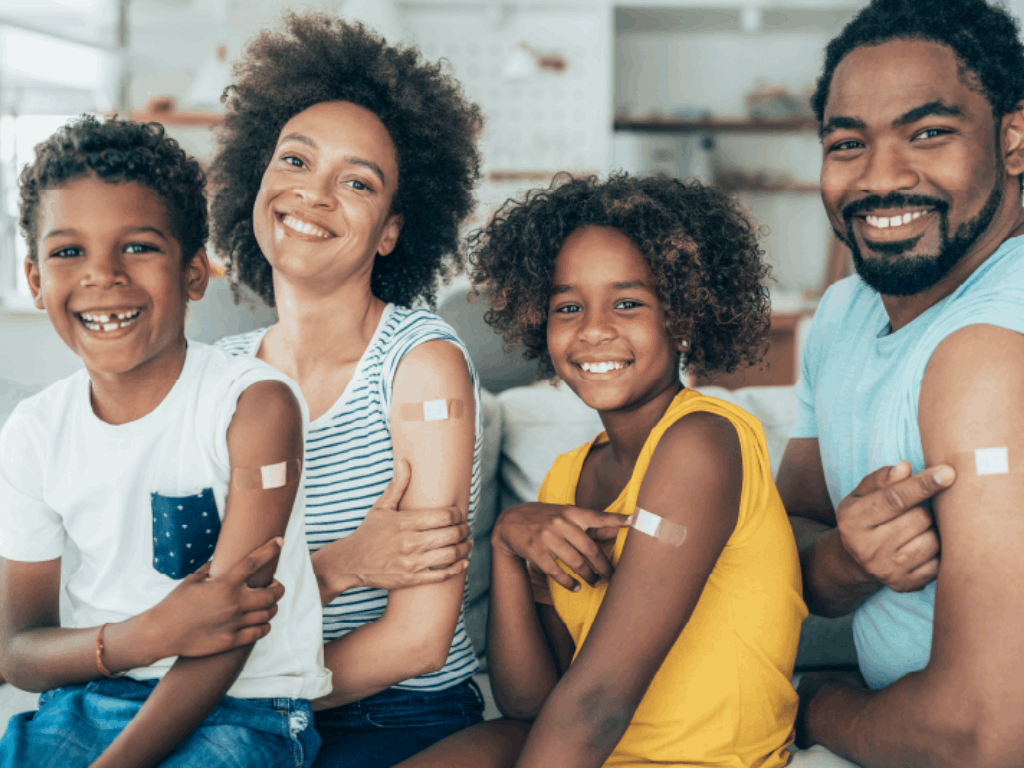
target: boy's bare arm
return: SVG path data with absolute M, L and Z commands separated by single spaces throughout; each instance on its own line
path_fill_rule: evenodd
M 683 546 L 676 546 L 635 531 L 630 533 L 597 616 L 573 664 L 552 691 L 533 726 L 517 765 L 521 768 L 551 765 L 553 761 L 567 768 L 595 768 L 603 764 L 621 738 L 656 673 L 688 621 L 710 575 L 737 522 L 743 478 L 739 441 L 733 426 L 723 418 L 698 412 L 687 416 L 668 429 L 657 445 L 636 504 L 688 529 Z
M 978 324 L 949 335 L 932 356 L 924 377 L 919 400 L 919 424 L 926 462 L 951 464 L 956 471 L 956 482 L 932 501 L 942 543 L 942 563 L 937 580 L 931 653 L 926 669 L 908 675 L 881 691 L 871 692 L 836 683 L 823 686 L 809 702 L 805 721 L 810 738 L 868 768 L 909 765 L 954 766 L 1017 766 L 1024 751 L 1024 708 L 1015 704 L 1024 685 L 1024 652 L 1018 638 L 1024 617 L 1024 564 L 1018 548 L 1024 534 L 1020 500 L 1024 495 L 1024 473 L 1020 472 L 1024 441 L 1024 334 Z M 1014 459 L 1011 473 L 978 476 L 972 451 L 989 447 L 1005 447 Z
M 136 716 L 94 765 L 98 768 L 154 766 L 187 737 L 218 704 L 240 673 L 253 646 L 249 645 L 217 655 L 198 658 L 180 658 L 156 687 Z M 303 454 L 302 420 L 300 406 L 289 388 L 281 382 L 265 381 L 250 386 L 240 397 L 228 433 L 228 448 L 232 468 L 253 469 L 301 458 Z M 233 568 L 261 543 L 284 534 L 298 488 L 297 482 L 269 490 L 259 489 L 241 490 L 233 483 L 228 495 L 227 507 L 210 569 L 211 574 L 216 576 Z M 253 586 L 265 586 L 271 582 L 277 562 L 276 557 L 254 572 L 249 581 Z
M 391 411 L 391 433 L 395 461 L 408 461 L 412 474 L 399 508 L 404 509 L 459 507 L 463 522 L 467 520 L 475 438 L 475 393 L 466 362 L 460 349 L 448 341 L 434 340 L 419 345 L 404 357 L 395 375 Z M 443 668 L 454 636 L 462 600 L 465 572 L 441 582 L 391 591 L 384 615 L 325 645 L 325 662 L 334 675 L 334 692 L 316 703 L 317 708 L 333 707 L 372 695 L 403 680 Z M 424 421 L 423 401 L 447 401 L 448 418 Z

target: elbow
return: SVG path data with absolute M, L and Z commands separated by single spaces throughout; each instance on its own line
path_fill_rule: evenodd
M 1021 754 L 1024 754 L 1024 722 L 1001 722 L 997 721 L 979 721 L 946 739 L 941 753 L 937 762 L 950 768 L 1015 768 L 1021 765 Z M 1022 721 L 1022 716 L 1013 716 L 999 718 L 1003 721 L 1011 720 Z
M 521 696 L 492 685 L 492 691 L 496 705 L 502 716 L 508 719 L 526 722 L 533 722 L 539 714 L 544 702 L 544 698 L 538 699 L 534 696 Z
M 415 647 L 411 649 L 407 657 L 412 668 L 410 677 L 417 677 L 425 674 L 436 673 L 443 669 L 447 661 L 451 645 L 451 637 L 447 638 L 447 642 L 443 642 L 445 638 L 425 637 L 419 639 Z
M 33 665 L 18 662 L 5 655 L 0 661 L 0 677 L 10 685 L 21 690 L 32 693 L 42 693 L 52 688 L 40 676 L 34 673 Z

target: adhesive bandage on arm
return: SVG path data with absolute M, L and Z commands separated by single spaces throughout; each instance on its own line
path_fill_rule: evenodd
M 680 546 L 685 540 L 687 531 L 684 525 L 670 521 L 644 509 L 637 507 L 633 514 L 629 516 L 629 525 L 635 530 L 675 546 Z
M 231 467 L 231 486 L 240 490 L 271 490 L 285 487 L 298 483 L 301 473 L 302 463 L 300 459 L 293 459 L 259 467 L 252 468 L 246 467 Z
M 418 402 L 402 403 L 398 409 L 399 416 L 402 420 L 424 422 L 438 421 L 461 417 L 465 411 L 463 401 L 459 399 L 437 399 Z
M 960 472 L 974 473 L 978 476 L 1001 475 L 1024 473 L 1024 451 L 1017 449 L 1011 450 L 1005 446 L 980 448 L 955 454 L 955 466 L 959 468 Z

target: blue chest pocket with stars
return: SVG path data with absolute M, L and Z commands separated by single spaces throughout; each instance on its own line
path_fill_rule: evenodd
M 210 559 L 214 551 L 221 525 L 212 488 L 207 488 L 196 494 L 180 497 L 164 496 L 158 493 L 151 493 L 151 505 L 153 518 L 154 558 L 153 566 L 159 572 L 177 581 L 194 572 Z

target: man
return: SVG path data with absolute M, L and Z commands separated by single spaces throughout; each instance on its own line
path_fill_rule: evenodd
M 806 598 L 812 610 L 832 616 L 854 612 L 854 631 L 862 677 L 857 675 L 804 675 L 797 727 L 800 746 L 818 743 L 863 766 L 1018 766 L 1024 764 L 1024 646 L 1018 636 L 1024 621 L 1024 560 L 1017 552 L 1024 530 L 1024 256 L 1021 174 L 1024 170 L 1024 55 L 1013 18 L 982 0 L 874 0 L 830 43 L 814 102 L 823 149 L 822 198 L 833 229 L 853 253 L 857 273 L 826 293 L 809 334 L 798 392 L 801 409 L 779 471 L 779 487 L 801 547 Z

